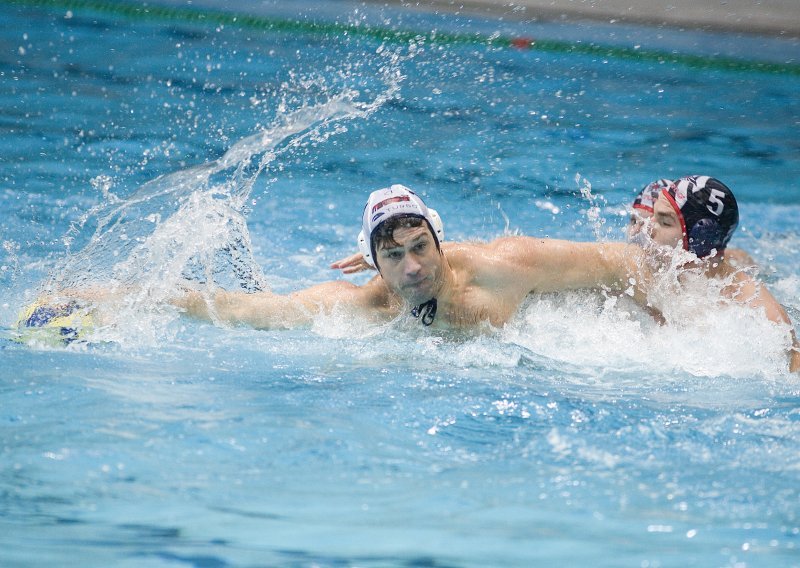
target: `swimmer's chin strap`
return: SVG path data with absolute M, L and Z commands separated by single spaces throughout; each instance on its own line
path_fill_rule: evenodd
M 423 325 L 430 326 L 434 320 L 437 312 L 437 298 L 432 298 L 432 299 L 413 308 L 411 311 L 412 316 L 416 318 L 420 318 Z

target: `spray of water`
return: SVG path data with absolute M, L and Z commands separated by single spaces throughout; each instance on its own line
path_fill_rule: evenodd
M 131 335 L 145 342 L 157 341 L 170 317 L 169 299 L 187 285 L 210 293 L 216 286 L 251 291 L 267 289 L 266 280 L 254 258 L 245 214 L 256 179 L 267 168 L 279 168 L 282 160 L 304 146 L 319 144 L 346 130 L 346 122 L 366 119 L 397 94 L 403 79 L 400 63 L 412 56 L 380 47 L 376 56 L 383 61 L 377 74 L 381 89 L 358 90 L 359 69 L 344 69 L 336 76 L 340 84 L 330 85 L 324 77 L 292 75 L 292 82 L 282 85 L 276 120 L 258 132 L 238 141 L 219 159 L 161 176 L 141 186 L 126 199 L 113 194 L 111 180 L 99 175 L 91 183 L 104 197 L 104 201 L 87 212 L 65 235 L 68 252 L 42 287 L 41 294 L 59 296 L 79 289 L 96 298 L 101 321 L 109 323 L 97 327 L 92 339 L 130 342 Z M 313 90 L 316 94 L 312 102 L 296 94 Z M 86 244 L 74 252 L 75 242 Z
M 607 204 L 606 199 L 601 195 L 594 194 L 592 191 L 592 183 L 578 172 L 575 176 L 575 181 L 581 196 L 588 203 L 588 208 L 585 213 L 588 222 L 597 241 L 605 241 L 610 240 L 611 235 L 609 230 L 606 226 L 606 220 L 602 213 L 603 209 Z

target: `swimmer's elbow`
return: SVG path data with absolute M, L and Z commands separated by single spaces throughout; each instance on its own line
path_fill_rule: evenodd
M 791 326 L 792 323 L 786 311 L 776 300 L 772 302 L 767 302 L 764 306 L 767 318 L 771 321 L 778 324 L 785 324 Z

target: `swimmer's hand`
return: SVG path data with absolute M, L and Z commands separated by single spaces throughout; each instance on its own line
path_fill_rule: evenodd
M 340 270 L 345 274 L 351 274 L 369 270 L 376 270 L 367 263 L 361 253 L 356 253 L 352 255 L 336 261 L 330 265 L 330 269 L 336 269 Z

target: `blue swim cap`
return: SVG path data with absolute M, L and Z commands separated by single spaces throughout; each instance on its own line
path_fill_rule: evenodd
M 688 176 L 679 179 L 662 192 L 671 203 L 681 223 L 684 237 L 684 249 L 692 252 L 701 258 L 709 255 L 714 250 L 718 255 L 725 249 L 738 224 L 739 218 L 737 202 L 731 190 L 719 180 L 708 176 Z

